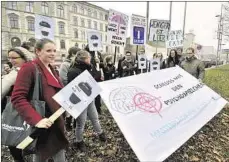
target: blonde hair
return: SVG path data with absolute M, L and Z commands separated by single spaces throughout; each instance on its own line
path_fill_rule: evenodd
M 78 62 L 83 61 L 87 58 L 90 57 L 90 53 L 85 50 L 81 50 L 79 51 L 78 51 L 72 60 L 71 63 L 70 67 L 72 67 L 78 63 Z

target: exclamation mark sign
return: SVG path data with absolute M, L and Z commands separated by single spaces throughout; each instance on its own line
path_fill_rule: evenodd
M 140 38 L 140 30 L 137 31 L 137 37 L 139 41 Z

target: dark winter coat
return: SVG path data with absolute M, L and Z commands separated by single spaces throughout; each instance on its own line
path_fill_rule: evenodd
M 91 56 L 91 62 L 92 68 L 94 75 L 95 80 L 99 82 L 99 81 L 103 81 L 101 79 L 102 74 L 100 70 L 99 72 L 96 68 L 95 52 L 96 51 L 90 51 L 88 47 L 86 47 L 85 50 L 89 52 Z M 99 66 L 101 69 L 103 66 L 103 61 L 102 56 L 100 52 L 97 52 L 99 61 L 100 61 Z
M 107 64 L 107 65 L 103 67 L 104 76 L 104 80 L 110 80 L 115 78 L 116 76 L 116 72 L 115 67 L 112 63 L 111 65 Z
M 129 62 L 125 60 L 121 63 L 122 75 L 121 77 L 124 77 L 134 75 L 134 74 L 135 68 L 136 70 L 135 63 L 133 62 Z
M 95 75 L 93 72 L 92 65 L 87 64 L 83 62 L 80 62 L 80 61 L 75 64 L 74 65 L 72 68 L 71 66 L 67 74 L 68 82 L 69 83 L 73 80 L 83 72 L 86 70 L 88 70 L 90 74 L 94 77 Z
M 18 73 L 18 75 L 14 87 L 11 98 L 13 104 L 15 108 L 28 124 L 35 126 L 42 118 L 39 113 L 35 110 L 29 102 L 32 98 L 32 94 L 35 81 L 35 67 L 32 62 L 28 62 L 23 65 Z M 44 132 L 42 134 L 38 139 L 37 144 L 37 153 L 41 156 L 42 160 L 49 158 L 57 153 L 61 150 L 66 148 L 68 144 L 67 138 L 65 137 L 64 128 L 64 119 L 61 115 L 54 123 L 51 127 Z M 61 82 L 54 69 L 50 65 L 50 68 L 55 77 L 55 79 L 52 75 L 40 60 L 37 59 L 33 61 L 37 65 L 42 77 L 42 83 L 43 87 L 42 88 L 43 92 L 41 100 L 44 100 L 46 103 L 46 112 L 45 116 L 48 117 L 52 115 L 56 111 L 61 107 L 52 97 L 64 86 Z

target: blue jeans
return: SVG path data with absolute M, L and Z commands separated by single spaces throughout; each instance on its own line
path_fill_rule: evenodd
M 80 115 L 76 120 L 76 142 L 81 142 L 83 139 L 83 133 L 87 117 L 87 114 L 90 121 L 91 121 L 94 129 L 97 134 L 101 134 L 102 132 L 101 126 L 99 122 L 98 115 L 98 113 L 96 109 L 94 101 L 93 102 L 88 105 L 88 106 Z
M 65 151 L 64 150 L 60 150 L 57 154 L 55 154 L 52 158 L 54 162 L 66 162 L 65 155 Z M 44 161 L 43 161 L 39 158 L 41 157 L 35 154 L 33 157 L 33 162 L 48 162 L 48 161 L 50 158 Z

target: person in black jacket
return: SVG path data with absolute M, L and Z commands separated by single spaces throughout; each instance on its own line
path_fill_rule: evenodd
M 91 120 L 93 127 L 95 131 L 99 137 L 101 141 L 106 141 L 105 133 L 102 131 L 100 123 L 99 124 L 98 114 L 96 110 L 95 104 L 94 101 L 89 104 L 89 105 L 80 115 L 76 120 L 76 140 L 73 145 L 80 149 L 80 151 L 85 152 L 86 150 L 86 146 L 83 140 L 83 135 L 84 127 L 86 122 L 87 116 L 88 115 L 89 120 Z M 94 77 L 95 74 L 93 72 L 91 62 L 90 64 L 91 59 L 90 55 L 87 51 L 83 50 L 82 50 L 78 52 L 77 53 L 75 59 L 71 65 L 69 71 L 67 75 L 68 80 L 68 84 L 69 83 L 86 70 L 88 70 L 93 77 Z
M 108 80 L 115 79 L 116 77 L 116 72 L 115 67 L 112 60 L 112 56 L 106 56 L 105 60 L 104 63 L 105 61 L 103 68 L 104 75 L 104 79 L 105 81 Z
M 130 51 L 127 51 L 125 56 L 125 60 L 123 62 L 122 60 L 121 66 L 122 76 L 120 77 L 125 77 L 129 76 L 134 75 L 136 67 L 137 67 L 134 60 L 133 59 Z
M 117 67 L 118 75 L 121 79 L 123 73 L 122 68 L 121 66 L 123 61 L 125 60 L 125 56 L 123 56 L 123 57 L 119 59 L 118 64 L 118 69 Z
M 90 53 L 91 59 L 92 70 L 93 70 L 95 80 L 98 82 L 100 82 L 104 80 L 103 76 L 102 75 L 101 70 L 98 70 L 101 69 L 103 66 L 103 61 L 102 56 L 100 52 L 97 52 L 98 59 L 96 56 L 95 51 L 90 51 L 88 43 L 85 48 L 86 51 Z M 99 94 L 95 99 L 95 105 L 97 110 L 100 115 L 101 113 L 101 97 Z M 97 66 L 98 63 L 99 65 L 99 69 L 96 68 Z

